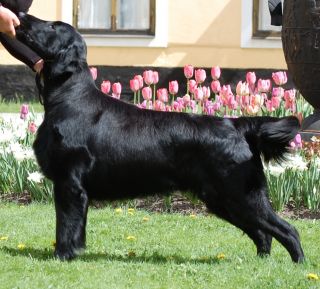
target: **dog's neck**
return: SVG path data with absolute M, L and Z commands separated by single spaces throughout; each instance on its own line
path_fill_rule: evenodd
M 39 93 L 39 96 L 43 103 L 45 110 L 48 108 L 57 104 L 73 101 L 76 100 L 71 100 L 69 96 L 76 96 L 80 97 L 82 95 L 79 95 L 72 93 L 79 82 L 79 78 L 83 82 L 88 82 L 87 87 L 95 86 L 93 79 L 92 79 L 89 67 L 86 61 L 81 61 L 74 67 L 73 71 L 67 70 L 60 73 L 52 73 L 52 62 L 46 62 L 45 60 L 44 66 L 40 74 L 36 78 L 36 82 Z

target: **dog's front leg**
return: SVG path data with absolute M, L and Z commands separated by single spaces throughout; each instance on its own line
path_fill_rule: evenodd
M 85 231 L 88 206 L 88 199 L 87 194 L 77 177 L 73 176 L 62 182 L 57 182 L 54 184 L 56 219 L 56 241 L 55 256 L 62 260 L 69 260 L 75 257 L 79 252 L 85 248 Z

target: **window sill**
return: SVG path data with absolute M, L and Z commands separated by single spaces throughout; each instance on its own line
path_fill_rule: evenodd
M 167 41 L 166 37 L 158 37 L 147 35 L 102 35 L 86 34 L 82 34 L 88 46 L 112 47 L 167 47 Z

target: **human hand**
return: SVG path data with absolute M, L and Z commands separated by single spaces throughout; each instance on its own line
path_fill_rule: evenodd
M 38 73 L 40 73 L 43 67 L 44 62 L 43 59 L 40 59 L 33 67 L 34 70 Z
M 2 6 L 0 6 L 0 32 L 2 32 L 6 34 L 11 37 L 15 37 L 16 32 L 15 31 L 15 27 L 20 25 L 20 22 L 17 16 L 10 10 Z

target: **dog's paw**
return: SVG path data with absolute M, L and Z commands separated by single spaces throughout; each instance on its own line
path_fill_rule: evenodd
M 56 249 L 54 252 L 54 256 L 58 259 L 62 261 L 69 261 L 73 259 L 77 256 L 77 252 L 74 250 L 62 250 Z

